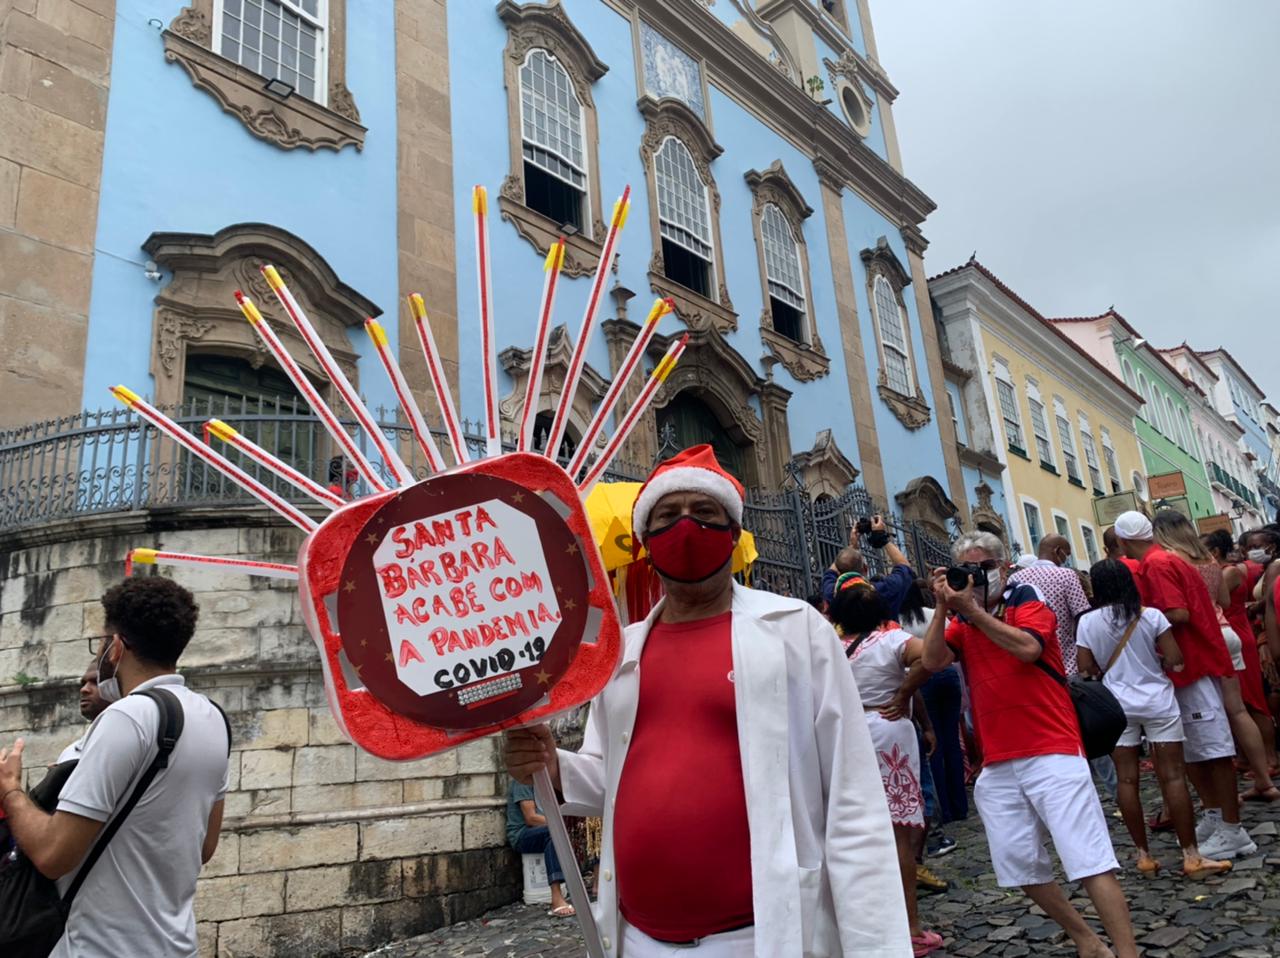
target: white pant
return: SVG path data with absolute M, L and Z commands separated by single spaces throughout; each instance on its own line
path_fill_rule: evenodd
M 655 940 L 624 921 L 620 958 L 695 958 L 754 958 L 754 926 L 714 935 L 698 940 L 696 945 L 676 945 Z
M 1046 844 L 1051 837 L 1068 879 L 1075 881 L 1118 868 L 1106 822 L 1086 759 L 1080 756 L 1053 754 L 1003 761 L 983 768 L 973 793 L 985 829 L 998 885 L 1008 887 L 1044 884 L 1055 880 L 1052 863 Z
M 1175 689 L 1175 696 L 1180 708 L 1185 739 L 1184 758 L 1187 763 L 1196 763 L 1235 756 L 1236 750 L 1229 722 L 1224 708 L 1218 678 L 1205 676 L 1190 685 Z

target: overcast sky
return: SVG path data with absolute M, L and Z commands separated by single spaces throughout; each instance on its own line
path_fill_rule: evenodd
M 1280 81 L 1280 1 L 1259 0 L 871 0 L 880 60 L 901 94 L 893 106 L 905 171 L 940 207 L 924 224 L 930 276 L 963 262 L 976 249 L 983 264 L 1046 316 L 1097 315 L 1112 305 L 1160 348 L 1186 340 L 1199 349 L 1225 346 L 1280 406 Z

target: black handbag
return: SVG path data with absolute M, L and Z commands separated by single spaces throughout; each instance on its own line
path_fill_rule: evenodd
M 86 857 L 65 896 L 59 897 L 54 881 L 44 876 L 16 846 L 0 860 L 0 953 L 7 958 L 47 958 L 62 936 L 72 903 L 82 884 L 114 835 L 146 791 L 160 770 L 166 767 L 183 728 L 183 713 L 176 695 L 162 688 L 150 688 L 133 693 L 151 698 L 159 706 L 161 719 L 157 756 L 141 777 L 127 801 L 104 829 Z M 54 810 L 61 790 L 78 762 L 68 761 L 55 766 L 30 793 L 31 799 L 48 813 Z
M 1085 679 L 1079 676 L 1073 676 L 1069 679 L 1038 658 L 1033 664 L 1064 687 L 1070 697 L 1077 716 L 1083 748 L 1087 758 L 1096 759 L 1111 754 L 1127 725 L 1127 718 L 1119 702 L 1111 691 L 1100 681 Z

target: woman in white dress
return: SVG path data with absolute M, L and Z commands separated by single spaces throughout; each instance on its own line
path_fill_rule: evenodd
M 924 803 L 920 780 L 920 753 L 916 731 L 909 713 L 903 716 L 893 701 L 897 697 L 908 700 L 930 675 L 920 664 L 924 643 L 889 620 L 889 610 L 873 586 L 858 573 L 847 573 L 838 579 L 829 615 L 839 629 L 862 700 L 883 783 L 895 837 L 914 954 L 919 958 L 941 947 L 944 939 L 935 932 L 925 930 L 920 923 L 917 905 L 915 847 L 916 832 L 924 829 Z
M 1083 615 L 1077 625 L 1078 669 L 1083 674 L 1101 677 L 1123 708 L 1129 722 L 1112 754 L 1119 781 L 1118 802 L 1124 821 L 1137 850 L 1137 871 L 1144 875 L 1155 875 L 1161 864 L 1150 855 L 1139 792 L 1139 744 L 1144 736 L 1151 747 L 1162 796 L 1182 849 L 1184 877 L 1200 878 L 1230 870 L 1231 862 L 1203 858 L 1198 849 L 1190 796 L 1186 785 L 1183 752 L 1184 736 L 1179 707 L 1165 669 L 1180 670 L 1184 659 L 1163 612 L 1142 606 L 1137 586 L 1126 565 L 1107 558 L 1090 569 L 1095 609 Z

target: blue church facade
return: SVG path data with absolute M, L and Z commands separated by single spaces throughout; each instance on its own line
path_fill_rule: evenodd
M 676 334 L 692 334 L 686 356 L 625 453 L 644 469 L 664 445 L 710 440 L 747 485 L 776 490 L 801 461 L 799 480 L 811 495 L 832 495 L 856 480 L 887 506 L 942 530 L 967 516 L 968 489 L 956 455 L 936 333 L 928 317 L 920 225 L 934 204 L 902 175 L 890 110 L 897 92 L 877 61 L 866 3 L 793 0 L 752 7 L 685 0 L 641 5 L 622 0 L 374 5 L 348 17 L 347 0 L 119 0 L 115 10 L 92 251 L 78 277 L 89 290 L 86 316 L 66 344 L 69 372 L 10 424 L 111 404 L 106 387 L 121 382 L 162 404 L 267 399 L 288 388 L 235 308 L 233 290 L 245 288 L 289 342 L 292 332 L 256 272 L 256 263 L 275 261 L 321 328 L 322 337 L 372 406 L 393 409 L 393 396 L 361 326 L 366 315 L 379 316 L 425 406 L 434 408 L 403 301 L 408 292 L 422 292 L 464 416 L 478 420 L 483 410 L 471 203 L 472 184 L 489 188 L 502 408 L 508 431 L 519 415 L 546 250 L 564 232 L 569 248 L 554 321 L 576 335 L 613 201 L 629 184 L 632 204 L 611 274 L 567 439 L 576 442 L 655 296 L 675 301 L 651 348 L 651 364 Z M 573 341 L 557 334 L 549 362 L 550 384 Z M 303 364 L 321 386 L 323 369 Z

